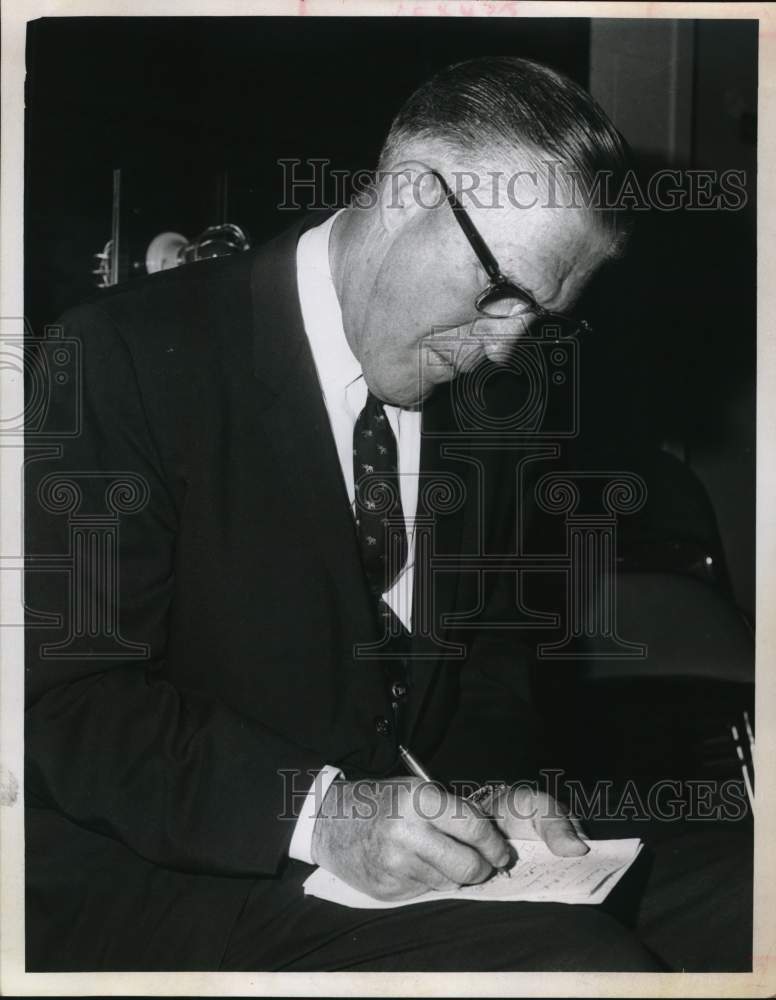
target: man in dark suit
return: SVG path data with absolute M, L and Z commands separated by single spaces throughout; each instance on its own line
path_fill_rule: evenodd
M 397 749 L 404 742 L 445 781 L 533 777 L 540 739 L 528 692 L 526 656 L 503 616 L 515 611 L 514 581 L 502 574 L 455 572 L 462 553 L 508 554 L 525 513 L 516 486 L 516 455 L 491 432 L 489 447 L 472 447 L 481 430 L 460 417 L 475 396 L 486 413 L 510 413 L 523 386 L 515 371 L 494 372 L 537 318 L 562 327 L 585 282 L 622 243 L 617 216 L 568 205 L 568 174 L 623 169 L 624 153 L 619 135 L 583 91 L 551 71 L 520 60 L 499 59 L 455 66 L 419 90 L 395 121 L 381 160 L 382 175 L 363 202 L 323 222 L 309 219 L 252 254 L 182 268 L 116 290 L 65 317 L 62 345 L 79 354 L 80 377 L 52 398 L 45 422 L 51 436 L 77 411 L 79 431 L 28 453 L 27 961 L 29 969 L 658 969 L 662 964 L 617 920 L 596 908 L 494 903 L 472 917 L 470 904 L 439 902 L 405 910 L 351 911 L 303 896 L 301 884 L 316 862 L 378 898 L 394 900 L 485 878 L 509 860 L 504 836 L 540 836 L 557 855 L 586 853 L 577 828 L 546 796 L 529 792 L 532 818 L 488 819 L 451 792 L 403 778 Z M 454 196 L 460 177 L 487 179 L 490 201 Z M 557 191 L 541 158 L 547 152 L 560 171 Z M 452 613 L 469 613 L 467 629 L 445 626 Z M 67 572 L 51 572 L 50 557 L 67 555 Z M 445 571 L 430 572 L 432 558 L 447 560 Z M 367 795 L 368 819 L 354 807 Z

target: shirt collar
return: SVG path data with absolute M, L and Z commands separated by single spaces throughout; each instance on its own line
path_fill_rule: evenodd
M 297 274 L 300 302 L 304 324 L 324 395 L 328 398 L 335 392 L 341 392 L 363 375 L 361 365 L 351 350 L 345 335 L 341 311 L 332 276 L 329 259 L 329 241 L 334 222 L 342 212 L 337 212 L 320 225 L 305 232 L 299 241 L 297 251 Z

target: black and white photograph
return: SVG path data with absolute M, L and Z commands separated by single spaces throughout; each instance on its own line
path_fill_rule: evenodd
M 771 996 L 776 987 L 768 857 L 774 691 L 762 629 L 774 612 L 761 527 L 774 503 L 765 493 L 767 372 L 759 355 L 772 314 L 764 310 L 764 151 L 763 112 L 775 17 L 763 4 L 273 3 L 121 7 L 95 0 L 17 14 L 11 39 L 19 87 L 4 84 L 4 164 L 13 127 L 20 189 L 3 166 L 3 212 L 23 225 L 12 244 L 4 231 L 2 327 L 3 591 L 3 902 L 5 995 L 197 994 L 196 981 L 168 974 L 248 974 L 228 981 L 248 996 L 373 990 L 382 995 L 478 994 L 470 973 L 497 973 L 491 995 L 683 995 L 690 983 L 721 996 Z

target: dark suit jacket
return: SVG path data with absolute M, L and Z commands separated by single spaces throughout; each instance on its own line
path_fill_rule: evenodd
M 354 657 L 354 645 L 378 639 L 337 455 L 301 319 L 294 272 L 299 226 L 254 253 L 185 267 L 134 283 L 64 317 L 64 332 L 81 354 L 81 374 L 53 392 L 45 421 L 28 439 L 27 492 L 27 645 L 28 959 L 31 968 L 214 968 L 253 878 L 281 878 L 294 822 L 312 771 L 333 762 L 350 776 L 396 774 L 395 733 L 384 733 L 391 715 L 383 662 Z M 520 649 L 512 635 L 468 632 L 457 637 L 446 631 L 443 638 L 468 643 L 466 664 L 439 656 L 439 646 L 427 638 L 415 640 L 408 716 L 410 745 L 444 778 L 521 776 L 529 769 L 534 736 Z M 485 490 L 452 414 L 450 387 L 437 391 L 423 413 L 422 476 L 451 474 L 467 485 L 460 508 L 434 515 L 436 553 L 475 552 L 482 534 L 488 552 L 509 552 L 515 520 L 514 466 L 495 448 L 477 455 Z M 433 586 L 434 619 L 448 611 L 492 607 L 496 577 L 489 573 L 481 593 L 476 576 L 439 572 Z M 113 584 L 119 589 L 119 614 L 108 636 L 100 624 L 100 602 Z M 79 433 L 57 432 L 70 426 L 75 405 L 81 405 Z M 78 575 L 65 564 L 80 551 Z

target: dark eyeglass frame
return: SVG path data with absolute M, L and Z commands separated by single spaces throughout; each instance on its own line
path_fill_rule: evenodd
M 512 296 L 525 301 L 527 308 L 526 312 L 532 313 L 538 320 L 550 323 L 554 320 L 564 332 L 560 335 L 567 337 L 592 332 L 592 327 L 587 321 L 564 313 L 548 310 L 539 304 L 531 294 L 506 277 L 503 273 L 498 262 L 468 214 L 441 174 L 434 170 L 429 172 L 439 181 L 456 220 L 486 273 L 489 279 L 489 284 L 476 298 L 475 307 L 479 313 L 496 318 L 509 318 L 502 315 L 487 312 L 487 302 L 495 292 Z

